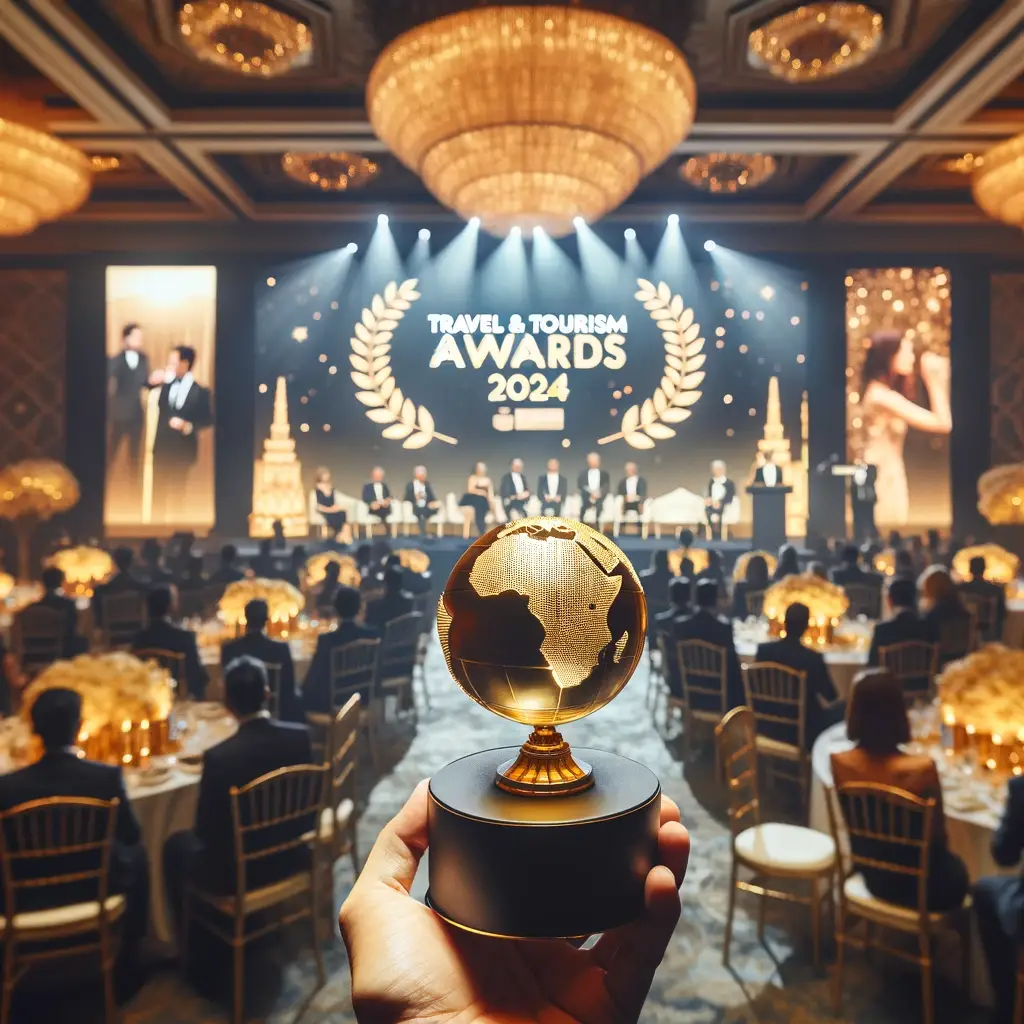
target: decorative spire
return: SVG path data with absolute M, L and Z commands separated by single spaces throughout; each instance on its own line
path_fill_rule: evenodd
M 774 376 L 770 378 L 767 406 L 767 416 L 765 424 L 764 440 L 768 442 L 778 442 L 784 440 L 784 431 L 781 414 L 781 405 L 778 378 Z
M 274 441 L 287 441 L 290 437 L 290 429 L 286 385 L 286 380 L 285 376 L 279 376 L 276 382 L 273 420 L 269 437 Z

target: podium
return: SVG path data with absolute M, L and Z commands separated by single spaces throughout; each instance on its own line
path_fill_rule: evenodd
M 790 486 L 777 486 L 751 485 L 747 489 L 753 500 L 753 548 L 775 552 L 787 539 L 786 498 L 794 489 Z

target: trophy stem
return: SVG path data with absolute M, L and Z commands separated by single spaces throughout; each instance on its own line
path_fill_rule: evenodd
M 591 765 L 573 758 L 569 745 L 553 726 L 535 726 L 527 742 L 521 747 L 517 757 L 500 765 L 496 772 L 496 786 L 508 792 L 533 796 L 565 795 L 584 791 L 594 785 Z

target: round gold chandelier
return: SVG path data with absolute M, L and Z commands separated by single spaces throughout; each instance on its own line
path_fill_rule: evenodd
M 0 235 L 15 236 L 31 232 L 42 222 L 56 219 L 73 211 L 84 203 L 90 192 L 92 176 L 89 158 L 77 149 L 46 134 L 0 118 Z
M 178 19 L 180 33 L 185 44 L 198 59 L 243 75 L 257 75 L 268 78 L 284 74 L 308 64 L 312 56 L 312 35 L 308 25 L 288 14 L 253 0 L 234 0 L 227 2 L 212 0 L 192 0 L 180 7 Z
M 756 153 L 752 154 L 716 152 L 692 157 L 679 166 L 680 177 L 695 187 L 713 193 L 733 194 L 741 191 L 757 188 L 771 178 L 777 170 L 777 160 L 769 154 Z
M 972 190 L 976 203 L 991 217 L 1017 227 L 1024 227 L 1024 133 L 995 146 L 985 152 L 982 164 L 974 173 L 972 181 Z
M 307 153 L 286 152 L 281 159 L 282 169 L 293 179 L 303 184 L 319 188 L 325 191 L 343 191 L 365 185 L 377 175 L 378 165 L 373 161 L 361 155 L 344 151 Z
M 550 6 L 489 6 L 442 17 L 403 34 L 383 51 L 369 76 L 366 106 L 375 132 L 443 204 L 467 219 L 478 218 L 486 231 L 503 236 L 513 228 L 541 228 L 554 237 L 571 232 L 576 216 L 594 222 L 626 199 L 644 176 L 664 161 L 693 125 L 696 89 L 684 56 L 668 39 L 643 26 L 612 15 L 582 9 Z
M 803 5 L 779 15 L 751 33 L 748 39 L 748 59 L 753 66 L 766 68 L 771 74 L 792 82 L 806 82 L 834 76 L 863 64 L 875 53 L 883 38 L 884 20 L 882 14 L 863 4 L 839 2 L 822 2 Z

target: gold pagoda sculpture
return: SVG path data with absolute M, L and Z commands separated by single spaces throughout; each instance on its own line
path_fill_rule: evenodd
M 295 442 L 291 435 L 288 413 L 286 378 L 280 375 L 276 382 L 273 419 L 269 436 L 264 443 L 263 458 L 254 462 L 253 510 L 249 517 L 250 537 L 272 537 L 274 521 L 281 520 L 285 537 L 304 537 L 308 535 L 308 525 L 305 491 L 302 480 L 302 466 L 295 453 Z
M 801 405 L 801 451 L 799 461 L 793 461 L 789 442 L 786 438 L 782 418 L 778 378 L 773 376 L 769 382 L 767 409 L 763 438 L 758 442 L 758 451 L 770 454 L 779 468 L 783 483 L 793 488 L 793 493 L 787 496 L 787 537 L 802 537 L 806 535 L 808 508 L 808 474 L 809 464 L 807 395 L 803 394 Z

